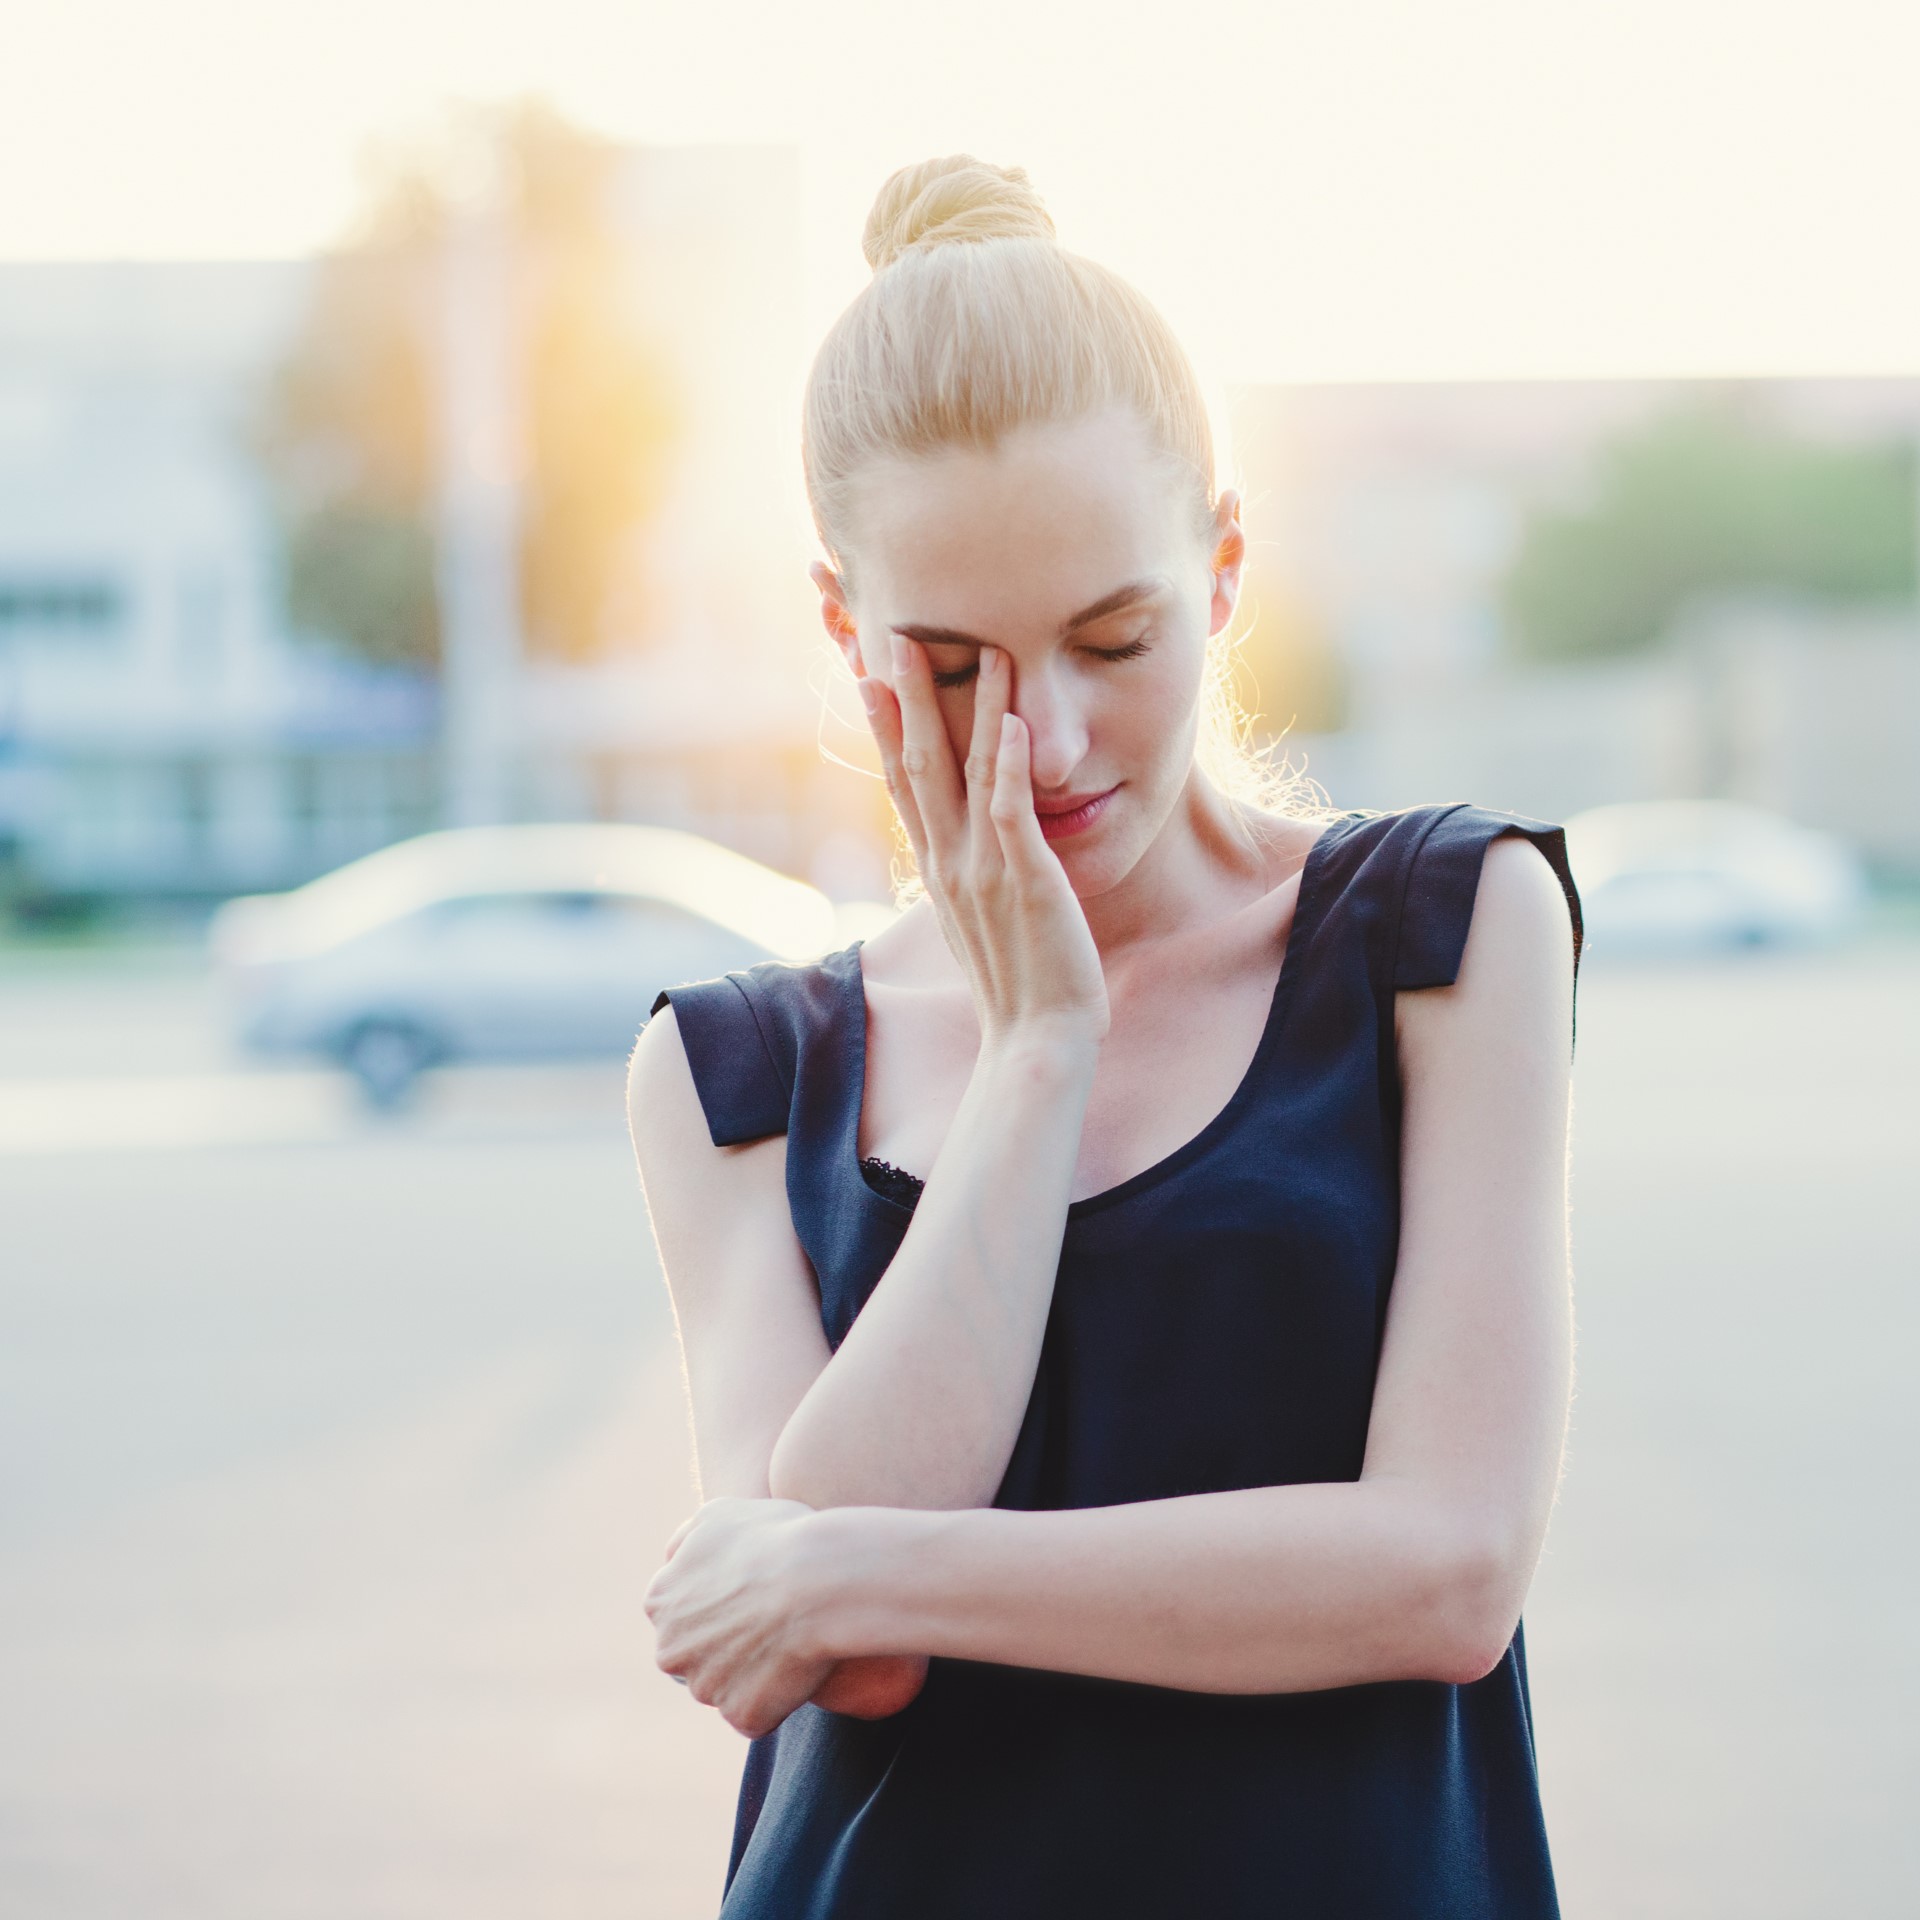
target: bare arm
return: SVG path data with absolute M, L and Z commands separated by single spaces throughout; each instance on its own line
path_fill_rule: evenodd
M 699 1497 L 768 1497 L 770 1458 L 782 1428 L 830 1357 L 811 1268 L 793 1231 L 785 1185 L 786 1145 L 784 1135 L 725 1149 L 712 1144 L 671 1005 L 644 1028 L 629 1064 L 629 1123 L 654 1236 L 673 1306 L 694 1430 Z
M 984 1047 L 901 1246 L 836 1352 L 786 1423 L 769 1465 L 770 1492 L 814 1506 L 973 1507 L 991 1503 L 1009 1462 L 1032 1386 L 1049 1310 L 1096 1045 L 1035 1038 Z
M 1216 1692 L 1298 1691 L 1389 1679 L 1473 1680 L 1505 1652 L 1539 1554 L 1559 1474 L 1571 1379 L 1571 1315 L 1564 1203 L 1572 951 L 1564 901 L 1547 865 L 1522 841 L 1490 846 L 1458 983 L 1401 997 L 1400 1022 L 1405 1101 L 1402 1236 L 1363 1469 L 1358 1482 L 1267 1487 L 1087 1510 L 929 1514 L 862 1510 L 814 1515 L 795 1576 L 809 1635 L 828 1649 L 904 1649 Z
M 769 1506 L 769 1461 L 782 1427 L 830 1359 L 811 1268 L 794 1234 L 785 1184 L 785 1136 L 727 1148 L 713 1146 L 671 1006 L 648 1023 L 629 1062 L 629 1125 L 659 1256 L 672 1300 L 693 1425 L 699 1497 L 705 1502 L 735 1498 Z M 798 1697 L 859 1717 L 883 1717 L 909 1704 L 925 1680 L 924 1655 L 815 1658 L 797 1669 Z
M 911 836 L 948 944 L 970 976 L 983 1036 L 975 1070 L 921 1194 L 903 1243 L 836 1352 L 787 1421 L 770 1462 L 771 1493 L 816 1507 L 970 1508 L 991 1502 L 1005 1473 L 1029 1399 L 1049 1310 L 1087 1101 L 1107 1019 L 1104 974 L 1083 914 L 1033 815 L 1025 728 L 1008 717 L 1011 669 L 999 648 L 983 648 L 967 766 L 955 766 L 921 649 L 909 642 L 895 662 L 895 692 L 863 682 L 893 796 Z

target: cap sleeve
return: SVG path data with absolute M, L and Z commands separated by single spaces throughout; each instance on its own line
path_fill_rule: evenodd
M 1393 979 L 1396 989 L 1415 989 L 1453 984 L 1464 952 L 1486 846 L 1499 837 L 1515 833 L 1533 841 L 1552 867 L 1566 897 L 1572 924 L 1575 969 L 1577 973 L 1583 936 L 1581 907 L 1567 857 L 1563 828 L 1503 812 L 1462 805 L 1440 811 L 1414 851 L 1407 874 L 1396 947 Z
M 756 1010 L 750 984 L 738 973 L 674 987 L 659 992 L 649 1014 L 671 1003 L 695 1085 L 715 1146 L 739 1144 L 788 1131 L 792 1094 L 790 1075 L 784 1074 Z

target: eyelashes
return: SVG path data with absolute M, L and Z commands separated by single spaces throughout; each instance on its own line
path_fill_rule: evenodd
M 1114 648 L 1085 648 L 1081 650 L 1099 660 L 1113 662 L 1133 659 L 1149 651 L 1152 642 L 1145 636 L 1140 636 L 1122 646 Z M 961 668 L 934 672 L 932 678 L 936 687 L 950 689 L 966 686 L 977 678 L 978 669 L 977 662 Z

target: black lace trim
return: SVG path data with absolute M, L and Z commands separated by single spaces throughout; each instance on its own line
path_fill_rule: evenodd
M 860 1161 L 861 1172 L 868 1184 L 883 1196 L 904 1206 L 911 1207 L 916 1203 L 925 1183 L 919 1177 L 876 1156 L 865 1156 Z

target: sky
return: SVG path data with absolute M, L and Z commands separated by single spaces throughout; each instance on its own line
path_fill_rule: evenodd
M 1586 0 L 1345 0 L 1088 4 L 1083 0 L 979 0 L 933 8 L 901 0 L 542 0 L 536 5 L 447 0 L 0 0 L 0 259 L 277 257 L 322 247 L 350 223 L 371 151 L 420 139 L 450 102 L 536 92 L 603 132 L 638 141 L 791 144 L 803 173 L 810 318 L 821 331 L 865 278 L 858 234 L 876 188 L 896 165 L 959 149 L 1028 167 L 1067 244 L 1118 268 L 1160 304 L 1209 374 L 1234 380 L 1920 373 L 1920 8 L 1888 0 Z

